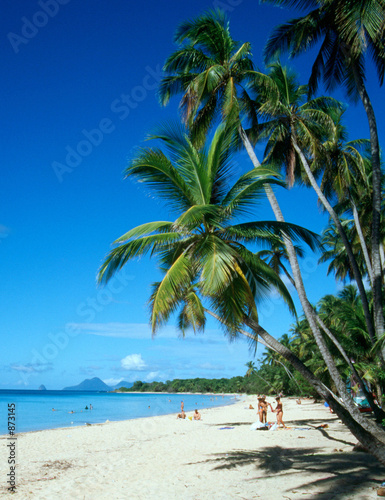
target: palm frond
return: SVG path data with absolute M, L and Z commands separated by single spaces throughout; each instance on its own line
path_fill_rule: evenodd
M 319 235 L 313 232 L 295 224 L 276 221 L 257 221 L 234 225 L 225 229 L 225 237 L 231 239 L 236 239 L 239 241 L 247 242 L 255 240 L 263 242 L 263 240 L 279 236 L 281 239 L 284 235 L 295 241 L 302 241 L 308 245 L 313 251 L 322 248 Z
M 173 223 L 169 221 L 154 221 L 156 222 L 151 222 L 140 225 L 132 229 L 114 241 L 113 244 L 118 244 L 126 241 L 132 238 L 138 238 L 142 236 L 150 234 L 154 232 L 168 232 L 172 229 Z
M 98 277 L 98 281 L 101 283 L 107 283 L 114 274 L 118 271 L 130 260 L 137 257 L 145 255 L 149 252 L 153 253 L 158 252 L 166 248 L 170 245 L 182 239 L 185 235 L 174 232 L 146 236 L 123 243 L 110 251 L 99 270 Z
M 162 281 L 156 285 L 150 300 L 151 308 L 151 322 L 153 334 L 155 333 L 158 327 L 164 323 L 175 310 L 182 297 L 181 290 L 191 282 L 190 262 L 185 254 L 181 254 L 169 268 L 166 273 Z
M 161 150 L 146 149 L 140 151 L 138 155 L 131 161 L 125 172 L 125 178 L 133 177 L 148 187 L 156 192 L 156 194 L 168 201 L 169 205 L 178 210 L 188 208 L 191 202 L 191 193 L 186 182 Z
M 178 316 L 178 328 L 182 333 L 183 337 L 188 329 L 193 329 L 194 333 L 196 333 L 204 330 L 206 322 L 205 310 L 201 300 L 196 292 L 194 288 L 192 288 L 184 294 L 183 305 L 182 309 Z

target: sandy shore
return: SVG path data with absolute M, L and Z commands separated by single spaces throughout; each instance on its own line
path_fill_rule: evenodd
M 256 411 L 247 409 L 250 402 L 256 407 L 256 398 L 249 396 L 231 406 L 202 410 L 202 421 L 178 420 L 173 415 L 88 426 L 18 434 L 17 444 L 16 499 L 168 499 L 214 500 L 229 499 L 304 499 L 374 499 L 379 485 L 385 478 L 385 471 L 369 454 L 351 451 L 356 441 L 335 415 L 330 414 L 322 405 L 306 400 L 300 405 L 284 397 L 284 420 L 290 429 L 271 431 L 250 431 L 250 425 L 257 420 Z M 1 484 L 0 495 L 7 495 L 6 482 L 9 471 L 6 436 L 1 436 Z M 275 415 L 269 412 L 268 418 L 274 421 Z M 323 424 L 328 424 L 328 428 L 318 428 Z

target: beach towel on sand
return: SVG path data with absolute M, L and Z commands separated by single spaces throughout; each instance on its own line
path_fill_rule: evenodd
M 250 430 L 256 430 L 264 428 L 267 428 L 267 422 L 266 424 L 259 421 L 254 423 L 250 426 Z

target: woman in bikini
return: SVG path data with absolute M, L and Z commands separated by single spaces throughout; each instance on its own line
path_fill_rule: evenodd
M 260 420 L 264 423 L 267 423 L 267 418 L 268 404 L 265 399 L 265 395 L 264 397 L 263 395 L 261 403 L 262 413 L 262 420 Z
M 278 426 L 282 425 L 284 429 L 286 426 L 283 421 L 282 419 L 283 417 L 283 405 L 280 400 L 280 396 L 276 398 L 277 405 L 275 409 L 272 408 L 271 403 L 270 405 L 271 411 L 275 413 L 276 413 L 277 421 Z
M 263 404 L 263 399 L 260 397 L 258 397 L 258 409 L 257 409 L 259 417 L 260 422 L 263 422 L 263 413 L 264 409 Z

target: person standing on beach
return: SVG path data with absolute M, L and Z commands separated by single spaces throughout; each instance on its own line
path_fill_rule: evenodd
M 268 404 L 265 399 L 265 396 L 263 396 L 261 402 L 262 414 L 262 418 L 261 422 L 266 423 L 267 423 L 267 416 Z
M 259 419 L 261 423 L 263 422 L 264 412 L 264 408 L 263 399 L 262 397 L 258 397 L 258 410 Z
M 181 412 L 185 411 L 184 410 L 184 402 L 182 399 L 181 404 Z
M 283 421 L 283 405 L 281 401 L 279 395 L 276 399 L 277 405 L 275 409 L 272 408 L 271 403 L 270 405 L 271 411 L 275 413 L 276 413 L 277 422 L 278 426 L 282 425 L 284 429 L 286 426 Z

